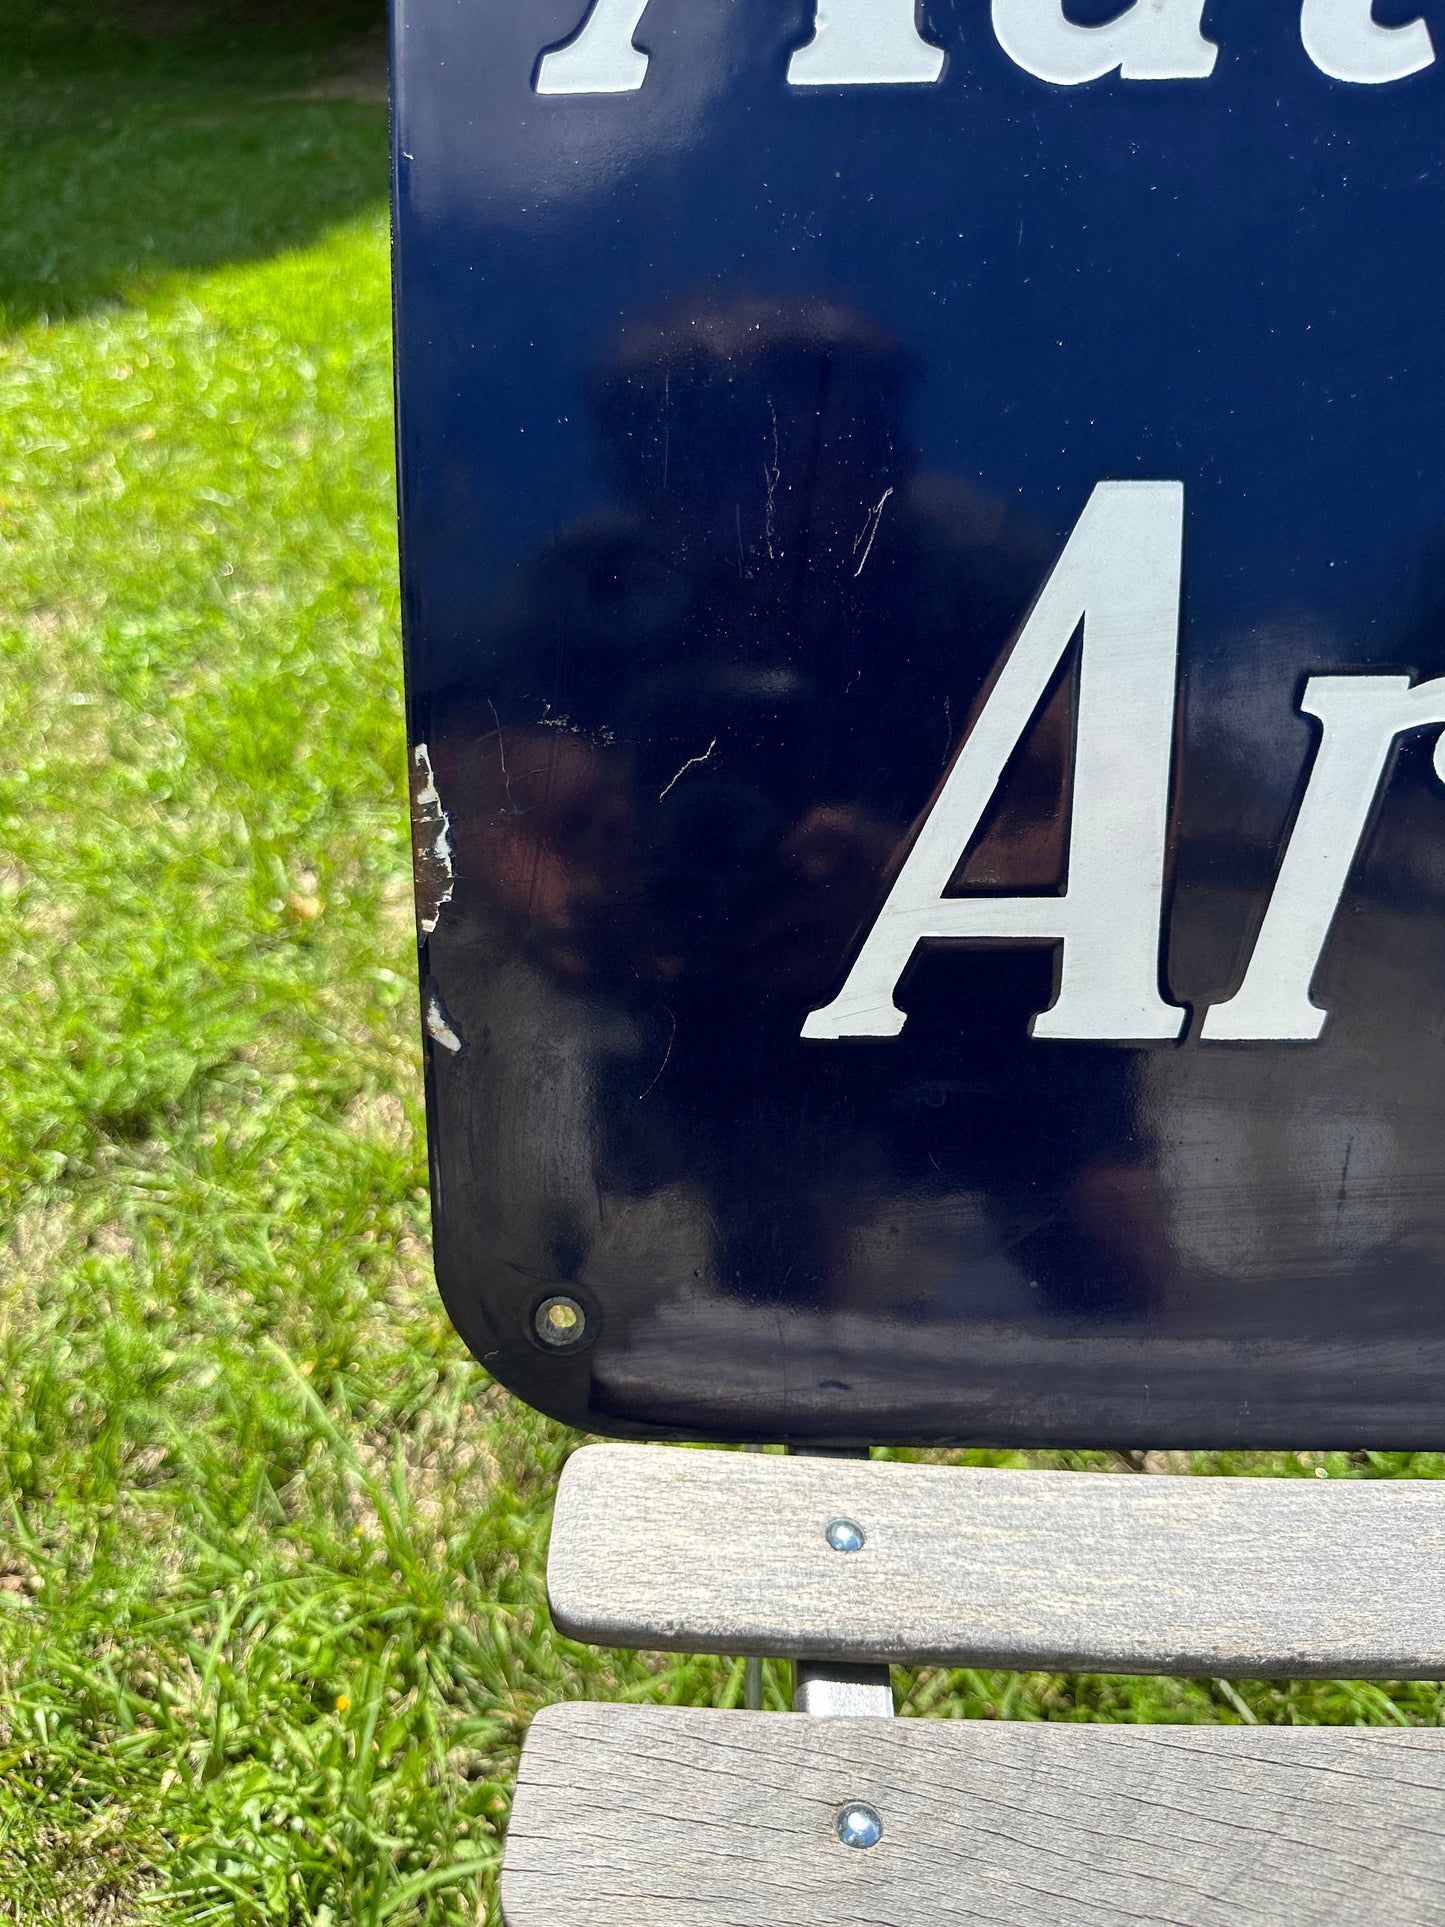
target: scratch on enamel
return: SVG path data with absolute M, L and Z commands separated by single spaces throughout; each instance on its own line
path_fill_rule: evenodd
M 718 740 L 715 736 L 702 754 L 692 757 L 682 765 L 660 792 L 657 800 L 662 801 L 685 773 L 692 768 L 704 765 L 709 761 L 716 749 Z
M 895 490 L 890 484 L 870 513 L 863 529 L 853 543 L 853 554 L 857 553 L 859 547 L 865 543 L 862 556 L 855 571 L 855 579 L 860 577 L 869 558 L 878 530 L 885 505 Z

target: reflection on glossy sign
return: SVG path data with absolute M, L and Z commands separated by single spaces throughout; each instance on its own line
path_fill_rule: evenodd
M 1430 8 L 1325 0 L 1267 8 L 1237 0 L 999 0 L 967 8 L 884 0 L 527 0 L 502 9 L 397 0 L 397 320 L 406 643 L 437 1278 L 459 1330 L 504 1384 L 576 1425 L 622 1434 L 871 1442 L 1398 1447 L 1439 1443 L 1445 1406 L 1445 410 L 1437 340 L 1445 302 L 1445 87 Z

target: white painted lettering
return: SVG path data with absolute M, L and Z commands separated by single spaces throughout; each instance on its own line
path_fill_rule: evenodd
M 538 95 L 561 95 L 632 92 L 642 87 L 648 68 L 648 57 L 631 44 L 649 0 L 594 0 L 579 32 L 569 42 L 542 55 L 535 84 Z
M 1215 69 L 1219 48 L 1202 33 L 1204 0 L 1136 0 L 1111 21 L 1087 27 L 1068 19 L 1063 0 L 992 0 L 992 20 L 999 43 L 1017 65 L 1046 82 L 1071 87 L 1117 72 L 1129 81 L 1208 78 Z M 945 52 L 924 38 L 917 21 L 917 0 L 817 0 L 813 35 L 791 58 L 787 78 L 795 87 L 936 83 L 944 70 Z M 1401 80 L 1432 65 L 1437 55 L 1429 27 L 1422 17 L 1398 26 L 1384 26 L 1373 18 L 1372 0 L 1302 0 L 1301 35 L 1310 58 L 1322 72 L 1340 81 L 1374 85 Z M 582 24 L 570 41 L 542 55 L 535 88 L 542 95 L 630 93 L 644 85 L 649 58 L 633 44 L 649 0 L 592 0 Z
M 1445 677 L 1412 686 L 1407 676 L 1312 676 L 1299 706 L 1323 725 L 1319 748 L 1243 984 L 1234 997 L 1210 1009 L 1200 1033 L 1205 1040 L 1312 1040 L 1321 1035 L 1328 1013 L 1311 999 L 1311 984 L 1385 774 L 1393 744 L 1403 732 L 1445 723 Z M 1435 748 L 1435 769 L 1445 781 L 1445 739 Z
M 1031 1026 L 1034 1037 L 1128 1041 L 1177 1038 L 1186 1014 L 1159 994 L 1159 954 L 1177 663 L 1183 516 L 1182 483 L 1102 482 L 1095 489 L 939 792 L 836 999 L 807 1017 L 801 1035 L 815 1039 L 897 1035 L 906 1021 L 892 999 L 916 946 L 929 939 L 1059 943 L 1063 949 L 1056 1000 Z M 1014 897 L 945 895 L 1015 750 L 1040 707 L 1082 621 L 1067 882 L 1063 895 Z
M 1204 37 L 1201 28 L 1204 0 L 1138 0 L 1113 20 L 1098 26 L 1081 26 L 1067 19 L 1062 0 L 992 0 L 993 25 L 1000 44 L 1016 64 L 1045 81 L 1067 86 L 1093 81 L 1117 70 L 1126 81 L 1209 77 L 1214 70 L 1219 48 Z
M 942 50 L 924 40 L 917 26 L 916 0 L 818 0 L 814 38 L 793 54 L 788 71 L 789 83 L 799 86 L 878 84 L 930 84 L 940 79 L 946 59 Z
M 1401 26 L 1387 27 L 1373 20 L 1371 0 L 1304 0 L 1301 24 L 1303 43 L 1314 64 L 1330 77 L 1347 82 L 1378 84 L 1400 80 L 1433 64 L 1436 54 L 1429 28 L 1422 18 Z
M 929 84 L 939 80 L 946 60 L 942 50 L 924 40 L 917 26 L 916 0 L 817 0 L 813 38 L 793 54 L 787 78 L 793 85 Z M 570 42 L 542 56 L 535 89 L 542 95 L 633 92 L 643 86 L 649 59 L 632 44 L 648 0 L 595 0 L 580 31 Z

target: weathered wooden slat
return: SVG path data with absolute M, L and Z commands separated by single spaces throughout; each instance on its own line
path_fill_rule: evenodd
M 983 1722 L 847 1720 L 573 1704 L 548 1708 L 535 1722 L 524 1753 L 501 1890 L 505 1927 L 962 1927 L 962 1922 L 1027 1927 L 1427 1927 L 1445 1920 L 1445 1732 L 1040 1725 Z M 871 1804 L 882 1821 L 882 1839 L 866 1851 L 840 1842 L 838 1812 L 855 1801 Z
M 555 1621 L 570 1636 L 605 1645 L 822 1659 L 1226 1676 L 1445 1677 L 1445 1483 L 1118 1476 L 965 1469 L 604 1445 L 574 1455 L 561 1481 L 548 1570 Z M 855 1520 L 866 1540 L 860 1552 L 833 1551 L 825 1534 L 835 1518 Z

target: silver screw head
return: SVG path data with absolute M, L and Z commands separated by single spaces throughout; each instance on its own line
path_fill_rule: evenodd
M 583 1307 L 573 1298 L 563 1295 L 555 1295 L 547 1299 L 537 1307 L 533 1320 L 535 1332 L 542 1343 L 554 1349 L 572 1349 L 581 1342 L 587 1331 L 587 1318 Z
M 841 1808 L 837 1816 L 836 1831 L 839 1839 L 845 1846 L 859 1850 L 873 1848 L 882 1837 L 883 1823 L 876 1809 L 865 1803 L 851 1803 Z
M 851 1519 L 837 1518 L 829 1524 L 826 1531 L 827 1542 L 834 1551 L 846 1553 L 855 1553 L 862 1550 L 865 1544 L 865 1536 L 861 1526 Z

